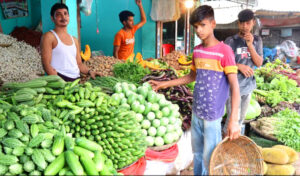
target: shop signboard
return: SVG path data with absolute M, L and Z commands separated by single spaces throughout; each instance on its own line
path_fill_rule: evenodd
M 8 19 L 12 18 L 28 16 L 28 5 L 27 0 L 0 0 L 1 6 L 3 12 L 4 18 Z

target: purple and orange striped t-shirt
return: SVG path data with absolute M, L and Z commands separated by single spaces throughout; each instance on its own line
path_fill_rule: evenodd
M 199 45 L 194 48 L 193 55 L 193 64 L 191 69 L 196 72 L 196 82 L 194 90 L 194 96 L 193 111 L 197 117 L 210 121 L 215 120 L 223 116 L 224 112 L 225 103 L 228 98 L 229 94 L 229 85 L 228 80 L 226 75 L 232 73 L 237 74 L 237 67 L 236 67 L 234 54 L 231 48 L 227 45 L 221 42 L 213 47 L 203 47 L 203 45 Z

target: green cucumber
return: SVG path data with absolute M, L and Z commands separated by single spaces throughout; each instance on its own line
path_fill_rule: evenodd
M 64 137 L 59 135 L 58 134 L 55 138 L 52 148 L 52 153 L 56 156 L 60 155 L 63 151 L 64 149 Z
M 65 136 L 64 141 L 65 139 L 65 145 L 68 151 L 69 150 L 73 150 L 75 145 L 75 143 L 74 139 L 68 136 Z
M 65 157 L 64 153 L 62 153 L 49 165 L 48 166 L 45 171 L 44 174 L 45 175 L 57 175 L 62 168 L 63 170 L 63 168 L 65 164 Z
M 79 161 L 79 160 L 76 156 L 72 151 L 69 150 L 65 152 L 66 161 L 68 165 L 72 171 L 75 175 L 84 175 L 84 170 L 82 166 Z
M 94 156 L 93 160 L 96 166 L 96 168 L 98 172 L 102 171 L 103 168 L 105 163 L 105 158 L 104 153 L 103 155 L 100 151 L 96 151 L 95 154 L 95 158 Z
M 83 165 L 85 170 L 88 176 L 89 175 L 99 175 L 99 173 L 98 172 L 95 164 L 91 158 L 85 155 L 81 156 L 80 155 L 80 160 Z
M 78 138 L 76 138 L 76 144 L 81 147 L 91 151 L 97 151 L 97 150 L 101 151 L 103 150 L 101 146 L 98 144 L 92 141 L 82 137 Z
M 74 151 L 75 154 L 79 156 L 83 156 L 86 155 L 90 157 L 91 158 L 95 157 L 94 156 L 94 153 L 88 150 L 81 147 L 75 146 L 73 151 Z

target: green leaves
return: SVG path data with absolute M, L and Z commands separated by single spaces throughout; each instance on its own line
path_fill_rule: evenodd
M 289 109 L 285 109 L 285 110 L 273 115 L 273 117 L 281 118 L 279 122 L 275 124 L 275 134 L 279 141 L 284 143 L 286 145 L 293 148 L 298 151 L 300 151 L 300 115 L 296 112 Z
M 140 83 L 141 80 L 145 75 L 150 74 L 150 70 L 146 68 L 146 69 L 141 66 L 141 65 L 135 62 L 128 62 L 124 63 L 118 63 L 113 66 L 113 72 L 115 76 L 115 77 L 124 79 L 136 84 Z

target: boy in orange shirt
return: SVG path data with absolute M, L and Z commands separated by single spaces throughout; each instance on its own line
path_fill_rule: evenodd
M 134 15 L 132 12 L 125 10 L 127 11 L 122 11 L 119 15 L 120 20 L 123 25 L 123 27 L 115 36 L 114 43 L 114 47 L 113 54 L 116 58 L 124 60 L 128 59 L 133 53 L 134 51 L 134 47 L 135 39 L 134 35 L 137 30 L 143 26 L 146 22 L 146 17 L 142 4 L 141 0 L 136 0 L 136 4 L 138 5 L 141 15 L 141 21 L 136 25 L 134 25 Z

